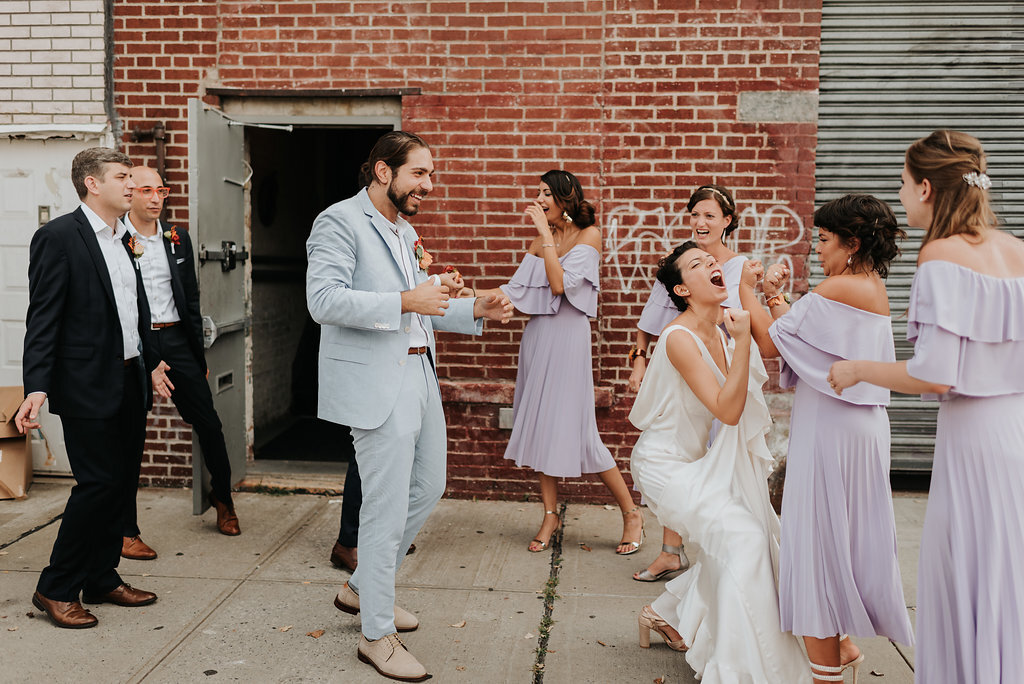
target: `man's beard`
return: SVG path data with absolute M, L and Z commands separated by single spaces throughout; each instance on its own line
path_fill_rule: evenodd
M 414 216 L 418 211 L 418 206 L 411 204 L 410 200 L 413 190 L 400 196 L 394 189 L 393 185 L 387 188 L 387 197 L 399 212 L 407 216 Z

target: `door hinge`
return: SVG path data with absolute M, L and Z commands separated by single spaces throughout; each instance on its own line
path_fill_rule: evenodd
M 198 254 L 200 265 L 210 260 L 220 261 L 223 272 L 227 272 L 236 268 L 238 261 L 246 261 L 250 254 L 244 249 L 239 251 L 234 241 L 221 241 L 221 250 L 210 250 L 206 248 L 205 244 L 201 245 Z

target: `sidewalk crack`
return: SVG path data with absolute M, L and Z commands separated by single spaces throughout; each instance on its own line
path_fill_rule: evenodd
M 555 600 L 561 597 L 556 593 L 562 561 L 562 546 L 566 506 L 563 502 L 558 510 L 559 523 L 550 540 L 551 548 L 551 556 L 549 577 L 544 586 L 544 601 L 543 612 L 538 629 L 539 634 L 536 660 L 533 666 L 533 684 L 543 684 L 545 662 L 551 627 L 554 623 L 552 617 Z

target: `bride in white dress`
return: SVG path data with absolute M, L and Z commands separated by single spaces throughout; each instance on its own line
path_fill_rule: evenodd
M 774 462 L 763 437 L 772 423 L 761 389 L 768 376 L 757 350 L 752 350 L 748 312 L 726 308 L 723 320 L 732 339 L 728 341 L 717 325 L 727 292 L 717 260 L 690 241 L 679 246 L 659 264 L 658 277 L 682 313 L 663 330 L 629 418 L 642 432 L 632 452 L 631 475 L 661 524 L 687 537 L 698 551 L 691 569 L 667 584 L 665 592 L 639 614 L 640 646 L 649 647 L 650 631 L 657 631 L 671 648 L 682 651 L 703 684 L 791 684 L 811 681 L 808 663 L 794 635 L 780 631 L 777 590 L 779 521 L 770 505 L 766 480 Z M 710 448 L 706 443 L 714 418 L 723 424 Z

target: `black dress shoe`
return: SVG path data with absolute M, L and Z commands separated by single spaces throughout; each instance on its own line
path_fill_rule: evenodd
M 358 558 L 357 547 L 347 547 L 336 542 L 330 555 L 330 562 L 337 568 L 346 570 L 350 572 L 354 572 L 358 564 Z

